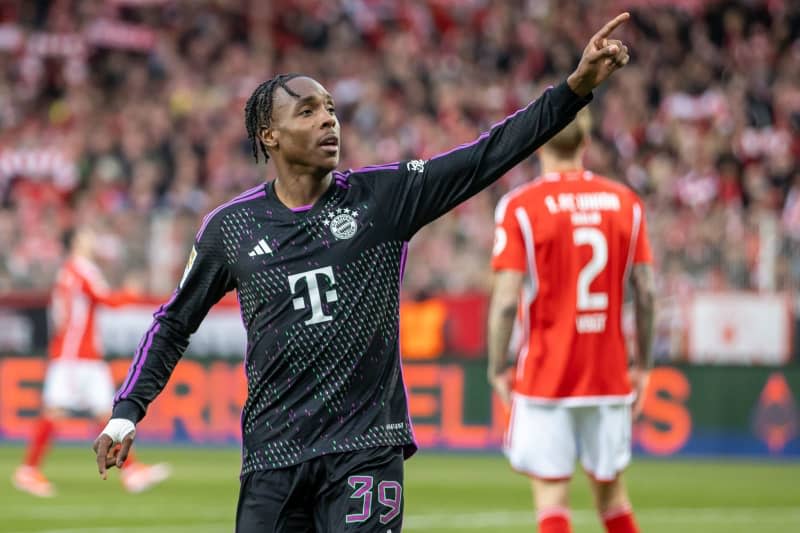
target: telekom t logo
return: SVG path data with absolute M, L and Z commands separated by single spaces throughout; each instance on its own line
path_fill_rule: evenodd
M 308 298 L 310 302 L 312 314 L 311 318 L 303 323 L 306 325 L 315 324 L 330 321 L 334 317 L 324 314 L 322 307 L 322 296 L 320 287 L 318 283 L 318 275 L 327 279 L 329 289 L 324 292 L 325 303 L 337 302 L 338 298 L 337 291 L 333 288 L 336 282 L 333 274 L 332 267 L 327 267 L 321 268 L 292 275 L 288 278 L 290 289 L 293 295 L 302 292 L 294 290 L 298 281 L 304 278 L 308 292 Z M 293 299 L 293 306 L 295 310 L 299 310 L 306 309 L 306 302 L 303 295 Z

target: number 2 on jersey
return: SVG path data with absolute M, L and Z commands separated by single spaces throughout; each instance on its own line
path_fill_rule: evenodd
M 590 293 L 590 286 L 594 280 L 606 267 L 608 259 L 608 249 L 606 237 L 599 229 L 592 227 L 579 227 L 573 231 L 573 241 L 576 246 L 589 245 L 592 249 L 592 256 L 588 263 L 582 268 L 577 277 L 577 297 L 576 306 L 578 311 L 595 311 L 608 309 L 608 294 L 604 292 Z

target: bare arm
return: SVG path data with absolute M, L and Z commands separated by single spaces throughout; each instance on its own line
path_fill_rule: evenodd
M 501 270 L 495 274 L 492 294 L 489 311 L 488 338 L 488 363 L 487 376 L 490 383 L 501 399 L 507 406 L 510 401 L 510 380 L 506 372 L 508 366 L 506 357 L 513 328 L 519 297 L 523 282 L 524 273 L 513 270 Z
M 638 264 L 633 266 L 632 275 L 632 282 L 634 294 L 637 348 L 637 355 L 636 366 L 643 370 L 648 370 L 653 366 L 652 345 L 654 332 L 655 296 L 655 286 L 653 269 L 650 264 Z
M 153 322 L 140 343 L 126 378 L 116 395 L 112 413 L 112 418 L 93 444 L 99 474 L 106 480 L 107 470 L 113 466 L 121 467 L 127 457 L 135 437 L 135 426 L 145 415 L 147 407 L 163 389 L 188 345 L 190 335 L 196 330 L 210 309 L 227 292 L 235 288 L 235 280 L 231 274 L 219 243 L 222 239 L 218 221 L 211 221 L 211 214 L 205 219 L 211 222 L 206 229 L 206 222 L 199 232 L 183 277 L 171 299 L 156 311 Z
M 630 370 L 629 375 L 636 394 L 633 410 L 634 418 L 641 413 L 644 404 L 650 369 L 653 365 L 652 345 L 654 330 L 655 298 L 655 285 L 652 265 L 643 263 L 634 265 L 632 272 L 632 282 L 634 293 L 637 348 L 636 362 Z

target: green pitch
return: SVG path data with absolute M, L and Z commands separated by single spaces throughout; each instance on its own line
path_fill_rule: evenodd
M 8 480 L 23 453 L 21 446 L 0 446 L 0 532 L 77 533 L 211 533 L 232 531 L 236 501 L 239 460 L 238 449 L 189 449 L 140 447 L 140 458 L 146 462 L 167 461 L 173 465 L 174 477 L 152 491 L 137 495 L 126 494 L 121 488 L 116 470 L 105 483 L 96 474 L 93 456 L 87 445 L 85 449 L 75 447 L 55 448 L 43 470 L 56 485 L 59 495 L 46 501 L 15 491 Z M 658 461 L 638 459 L 626 474 L 640 525 L 645 533 L 750 533 L 754 531 L 800 531 L 800 463 L 761 463 L 737 461 Z M 534 528 L 527 480 L 509 470 L 501 456 L 451 454 L 423 452 L 407 463 L 405 490 L 406 503 L 404 531 L 440 533 L 477 532 L 531 533 Z M 573 487 L 573 521 L 575 533 L 599 533 L 603 531 L 591 507 L 587 483 L 579 476 Z

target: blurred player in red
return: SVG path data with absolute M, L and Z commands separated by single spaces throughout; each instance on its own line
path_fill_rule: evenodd
M 57 276 L 51 299 L 51 320 L 55 332 L 49 347 L 50 359 L 44 383 L 42 416 L 35 427 L 23 464 L 16 469 L 12 479 L 14 486 L 35 496 L 48 497 L 55 495 L 55 489 L 40 470 L 41 463 L 59 422 L 75 412 L 89 412 L 101 427 L 110 414 L 109 407 L 113 401 L 114 387 L 109 366 L 103 359 L 96 327 L 96 310 L 98 305 L 118 306 L 130 300 L 124 294 L 111 294 L 100 270 L 94 262 L 97 248 L 95 231 L 88 226 L 81 226 L 65 235 L 65 245 L 69 253 Z M 141 492 L 169 477 L 169 466 L 162 464 L 148 466 L 129 458 L 121 474 L 122 485 L 130 492 Z
M 568 485 L 578 458 L 590 479 L 596 506 L 608 533 L 634 533 L 638 530 L 621 474 L 631 459 L 632 415 L 638 414 L 651 363 L 654 305 L 652 258 L 641 200 L 628 187 L 581 168 L 589 129 L 589 117 L 583 110 L 574 121 L 539 150 L 543 176 L 506 194 L 496 208 L 496 233 L 492 264 L 495 275 L 489 321 L 489 382 L 511 411 L 504 449 L 514 469 L 531 477 L 540 533 L 566 533 L 571 531 L 568 507 Z M 627 279 L 631 277 L 636 314 L 637 354 L 631 368 L 622 331 L 623 294 Z M 510 353 L 515 360 L 514 368 L 508 368 Z

